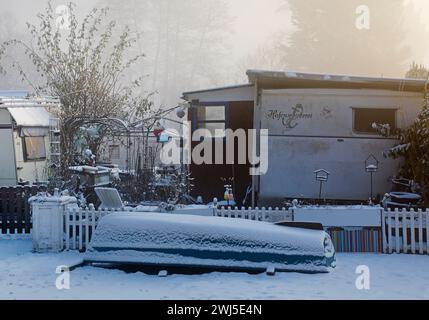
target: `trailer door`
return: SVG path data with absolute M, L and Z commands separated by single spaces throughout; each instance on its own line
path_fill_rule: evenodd
M 15 186 L 17 183 L 16 166 L 15 159 L 15 155 L 12 124 L 11 117 L 7 109 L 0 109 L 0 145 L 1 149 L 0 156 L 0 186 Z

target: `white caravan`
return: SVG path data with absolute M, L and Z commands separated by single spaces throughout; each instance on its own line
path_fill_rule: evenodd
M 27 92 L 0 92 L 0 144 L 1 148 L 0 157 L 0 186 L 15 186 L 20 183 L 30 182 L 29 183 L 46 181 L 48 162 L 50 158 L 51 145 L 50 135 L 53 123 L 58 121 L 48 112 L 53 108 L 57 108 L 59 103 L 56 99 L 42 98 L 29 98 Z
M 391 189 L 390 180 L 397 172 L 401 162 L 383 157 L 383 152 L 395 145 L 397 141 L 380 135 L 373 127 L 374 123 L 388 125 L 391 131 L 411 125 L 419 113 L 429 86 L 425 80 L 380 78 L 368 77 L 251 70 L 247 72 L 249 84 L 183 93 L 183 99 L 190 103 L 190 120 L 232 129 L 237 129 L 245 123 L 248 128 L 268 129 L 268 171 L 265 175 L 250 178 L 239 174 L 239 165 L 232 170 L 229 165 L 224 171 L 234 174 L 235 194 L 244 198 L 248 184 L 252 185 L 252 205 L 267 206 L 281 205 L 286 198 L 319 199 L 320 182 L 316 180 L 316 171 L 323 169 L 329 173 L 328 181 L 323 183 L 322 198 L 332 200 L 368 201 L 370 197 L 371 180 L 365 164 L 366 159 L 377 164 L 377 170 L 373 174 L 373 194 L 382 196 Z M 222 170 L 221 166 L 213 170 L 208 166 L 201 168 L 191 164 L 191 171 L 196 172 L 195 181 L 199 193 L 205 192 L 206 197 L 218 197 L 218 194 L 208 195 L 210 184 L 205 180 L 209 178 L 216 182 L 216 173 Z M 221 106 L 226 113 L 221 120 L 208 118 L 209 112 L 196 112 L 201 108 L 209 109 L 214 107 L 218 110 Z M 247 124 L 244 120 L 248 114 L 251 118 Z M 210 176 L 206 173 L 211 170 L 215 173 Z M 198 115 L 207 115 L 199 119 Z M 260 150 L 258 141 L 256 149 Z

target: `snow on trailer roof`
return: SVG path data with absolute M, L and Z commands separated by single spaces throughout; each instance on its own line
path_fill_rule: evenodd
M 232 89 L 236 89 L 249 87 L 253 87 L 255 85 L 252 83 L 246 83 L 248 84 L 243 84 L 228 86 L 218 87 L 214 88 L 197 90 L 193 91 L 184 92 L 183 95 L 184 96 L 201 93 L 208 92 L 219 91 Z
M 213 103 L 218 102 L 220 103 L 228 101 L 254 101 L 254 87 L 255 85 L 251 83 L 241 84 L 237 85 L 214 88 L 207 89 L 195 91 L 183 92 L 182 99 L 192 103 L 193 100 L 197 100 L 200 102 L 208 102 Z
M 307 89 L 314 88 L 321 89 L 325 88 L 329 89 L 373 89 L 406 92 L 422 92 L 426 89 L 429 90 L 429 80 L 421 79 L 395 78 L 375 77 L 365 76 L 343 75 L 308 73 L 288 71 L 249 70 L 248 70 L 247 75 L 250 83 L 201 90 L 184 92 L 182 99 L 188 100 L 191 95 L 206 94 L 223 91 L 228 92 L 241 89 L 254 87 L 257 82 L 259 88 L 266 89 Z
M 29 96 L 28 92 L 20 91 L 0 91 L 0 109 L 7 109 L 19 127 L 49 127 L 51 116 L 47 109 L 50 108 L 56 108 L 60 106 L 60 102 L 59 99 L 51 97 L 33 97 Z
M 374 89 L 400 91 L 418 92 L 422 92 L 426 89 L 429 89 L 429 81 L 424 79 L 394 78 L 375 77 L 365 76 L 341 75 L 295 72 L 289 71 L 248 70 L 247 75 L 251 83 L 257 83 L 264 88 L 323 88 L 356 89 Z
M 41 107 L 54 108 L 59 107 L 60 103 L 59 99 L 49 97 L 43 98 L 45 97 L 29 98 L 14 98 L 4 97 L 0 96 L 0 108 L 4 108 L 37 107 Z
M 26 91 L 11 90 L 9 91 L 0 90 L 0 108 L 23 107 L 29 107 L 34 106 L 38 107 L 42 106 L 49 107 L 56 107 L 60 105 L 60 101 L 59 98 L 48 96 L 35 96 Z
M 29 93 L 27 91 L 11 90 L 2 91 L 4 90 L 0 91 L 0 100 L 4 98 L 20 98 L 22 99 L 28 97 Z
M 44 107 L 14 107 L 12 108 L 7 108 L 11 115 L 17 124 L 17 126 L 26 127 L 49 127 L 50 118 L 50 114 L 49 114 Z

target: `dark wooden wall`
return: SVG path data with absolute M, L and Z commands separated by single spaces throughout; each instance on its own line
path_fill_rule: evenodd
M 250 164 L 243 165 L 239 165 L 237 156 L 238 150 L 238 145 L 236 140 L 235 145 L 235 165 L 229 165 L 225 164 L 221 165 L 199 165 L 191 164 L 190 169 L 193 179 L 194 186 L 191 193 L 194 197 L 202 195 L 205 202 L 211 202 L 215 197 L 223 201 L 224 187 L 224 183 L 220 178 L 230 178 L 234 177 L 234 193 L 239 205 L 240 205 L 245 196 L 246 190 L 251 183 L 251 178 L 249 174 Z M 226 110 L 227 128 L 234 130 L 241 129 L 248 130 L 253 128 L 253 112 L 254 104 L 252 100 L 245 102 L 230 102 Z M 225 153 L 226 144 L 224 139 L 224 164 L 226 159 Z M 199 142 L 193 142 L 193 148 Z M 215 151 L 213 148 L 213 159 Z
M 30 205 L 27 200 L 31 197 L 42 191 L 46 191 L 46 188 L 40 187 L 24 187 L 18 186 L 16 187 L 0 187 L 0 234 L 14 234 L 16 233 L 20 234 L 24 233 L 26 234 L 30 233 L 32 226 Z

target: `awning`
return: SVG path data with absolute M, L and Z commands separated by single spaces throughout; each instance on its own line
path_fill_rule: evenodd
M 20 135 L 27 137 L 40 137 L 45 136 L 49 134 L 49 123 L 50 115 L 44 107 L 12 107 L 7 109 L 16 123 L 16 124 L 20 129 Z

